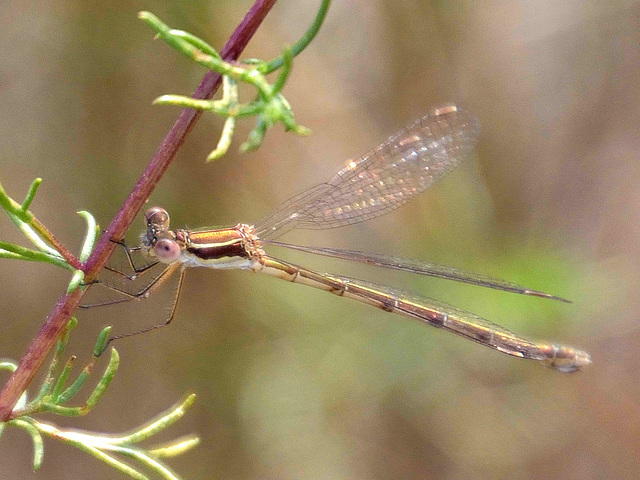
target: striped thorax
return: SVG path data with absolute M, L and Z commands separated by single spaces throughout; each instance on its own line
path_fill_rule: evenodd
M 145 214 L 147 230 L 142 239 L 142 244 L 147 255 L 167 264 L 178 262 L 188 266 L 201 266 L 222 269 L 245 269 L 250 268 L 260 261 L 264 254 L 252 226 L 244 224 L 239 224 L 232 228 L 215 229 L 198 231 L 191 231 L 183 229 L 173 230 L 169 229 L 170 220 L 167 211 L 159 207 L 151 207 Z

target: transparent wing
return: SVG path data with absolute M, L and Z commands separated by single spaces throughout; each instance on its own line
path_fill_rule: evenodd
M 295 228 L 314 229 L 325 229 L 358 223 L 387 213 L 399 207 L 427 189 L 470 156 L 476 144 L 480 129 L 478 121 L 468 112 L 458 107 L 450 105 L 432 111 L 392 137 L 375 149 L 357 160 L 352 161 L 328 182 L 314 187 L 286 201 L 272 214 L 257 224 L 255 233 L 262 238 L 275 238 Z
M 262 267 L 259 271 L 291 282 L 305 285 L 331 292 L 343 298 L 350 298 L 379 308 L 387 312 L 400 314 L 417 319 L 429 325 L 446 330 L 506 354 L 518 357 L 540 361 L 562 372 L 573 372 L 591 363 L 590 356 L 585 352 L 566 345 L 555 344 L 531 341 L 477 315 L 429 298 L 416 296 L 384 286 L 347 277 L 324 274 L 265 255 L 261 261 Z
M 419 297 L 386 287 L 345 277 L 334 277 L 344 283 L 344 296 L 350 295 L 356 299 L 373 300 L 379 302 L 384 310 L 410 316 L 433 326 L 444 329 L 506 354 L 522 358 L 541 361 L 559 371 L 567 373 L 574 372 L 591 363 L 590 354 L 567 345 L 534 342 L 514 333 L 503 327 L 474 314 L 426 297 Z
M 402 291 L 373 283 L 342 276 L 335 277 L 346 283 L 348 291 L 356 296 L 380 298 L 386 297 L 386 305 L 389 311 L 409 316 L 422 321 L 427 324 L 449 331 L 506 354 L 523 358 L 544 361 L 548 359 L 545 346 L 524 338 L 497 324 L 477 315 L 431 298 L 413 295 Z
M 393 269 L 461 282 L 494 289 L 531 296 L 546 298 L 571 303 L 569 300 L 543 292 L 527 288 L 517 284 L 487 276 L 463 271 L 452 267 L 424 262 L 416 260 L 381 254 L 324 247 L 312 247 L 289 244 L 277 241 L 267 240 L 266 244 L 314 254 L 343 259 L 376 266 Z

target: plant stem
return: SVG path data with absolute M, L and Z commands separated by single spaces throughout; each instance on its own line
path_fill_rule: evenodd
M 331 3 L 331 0 L 321 0 L 321 4 L 315 18 L 311 25 L 302 37 L 290 48 L 291 52 L 290 53 L 292 58 L 296 56 L 307 47 L 316 35 L 323 23 Z M 261 69 L 262 73 L 266 75 L 281 67 L 286 61 L 283 55 L 266 64 Z
M 66 261 L 70 265 L 77 269 L 80 269 L 81 265 L 77 258 L 45 227 L 35 216 L 32 220 L 31 225 L 41 237 L 45 238 L 61 255 Z
M 135 217 L 169 166 L 190 130 L 201 115 L 200 111 L 185 109 L 180 115 L 146 168 L 135 186 L 98 242 L 93 252 L 84 264 L 85 281 L 92 281 L 104 266 L 116 245 L 109 240 L 121 240 Z M 83 293 L 82 289 L 77 289 L 71 293 L 62 296 L 29 347 L 18 368 L 10 378 L 0 393 L 0 421 L 10 419 L 14 407 L 20 396 L 30 383 L 78 305 Z M 227 61 L 235 61 L 277 0 L 256 0 L 221 51 L 221 56 Z M 213 72 L 207 72 L 193 96 L 195 98 L 210 99 L 219 87 L 221 76 Z

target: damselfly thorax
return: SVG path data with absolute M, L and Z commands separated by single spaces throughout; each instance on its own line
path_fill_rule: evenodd
M 169 229 L 169 215 L 163 208 L 153 207 L 146 212 L 145 217 L 147 225 L 147 231 L 142 237 L 143 253 L 150 257 L 154 257 L 160 262 L 169 264 L 179 262 L 186 266 L 201 266 L 222 269 L 247 269 L 258 263 L 260 259 L 264 254 L 259 245 L 259 240 L 255 233 L 254 227 L 246 224 L 239 224 L 232 228 L 227 228 L 198 231 L 190 231 L 182 229 L 173 231 Z

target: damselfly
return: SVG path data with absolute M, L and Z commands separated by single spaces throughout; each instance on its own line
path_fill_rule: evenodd
M 434 110 L 387 140 L 377 148 L 357 160 L 351 161 L 330 180 L 286 201 L 274 213 L 255 225 L 239 224 L 232 228 L 199 230 L 169 230 L 169 216 L 163 208 L 151 207 L 145 214 L 147 229 L 137 250 L 166 265 L 165 269 L 143 289 L 136 293 L 108 304 L 146 297 L 175 272 L 179 272 L 178 292 L 170 315 L 165 323 L 145 330 L 151 330 L 168 324 L 173 319 L 186 267 L 199 266 L 221 269 L 246 269 L 275 276 L 291 282 L 304 284 L 375 306 L 385 311 L 402 314 L 457 334 L 506 354 L 540 361 L 560 371 L 572 372 L 591 362 L 587 353 L 568 346 L 530 341 L 476 315 L 430 299 L 411 296 L 387 287 L 340 276 L 324 274 L 275 258 L 265 252 L 264 247 L 276 246 L 458 281 L 521 294 L 565 301 L 561 298 L 504 281 L 462 272 L 456 269 L 389 256 L 339 249 L 300 246 L 277 242 L 276 238 L 295 228 L 310 229 L 325 229 L 354 224 L 385 214 L 399 207 L 430 187 L 473 153 L 480 130 L 477 120 L 465 110 L 451 105 Z

